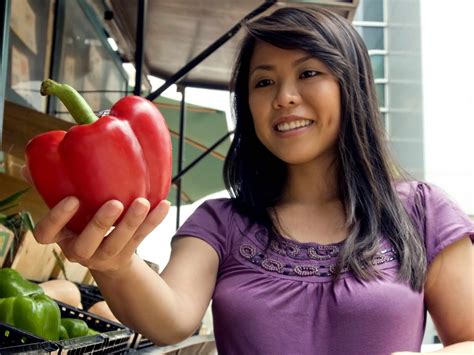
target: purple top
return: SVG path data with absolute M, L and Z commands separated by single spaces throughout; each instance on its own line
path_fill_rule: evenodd
M 178 231 L 176 235 L 197 237 L 209 243 L 219 255 L 219 270 L 212 303 L 216 344 L 220 354 L 322 354 L 361 354 L 382 355 L 397 351 L 420 351 L 424 330 L 426 313 L 423 293 L 414 292 L 405 284 L 396 281 L 398 261 L 388 241 L 384 241 L 374 262 L 382 271 L 385 279 L 366 282 L 355 279 L 350 272 L 344 272 L 334 284 L 330 275 L 343 242 L 327 245 L 312 243 L 298 243 L 280 237 L 265 251 L 266 229 L 258 225 L 250 225 L 247 218 L 234 210 L 230 199 L 217 199 L 204 202 Z M 466 235 L 474 239 L 474 224 L 438 187 L 415 182 L 397 184 L 399 195 L 407 211 L 416 218 L 420 215 L 414 206 L 415 195 L 422 199 L 422 203 L 425 208 L 425 220 L 421 223 L 429 264 L 444 247 Z

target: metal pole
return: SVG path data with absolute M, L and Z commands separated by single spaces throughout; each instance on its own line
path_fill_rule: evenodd
M 11 7 L 10 0 L 5 0 L 0 3 L 0 30 L 2 37 L 2 43 L 0 46 L 0 147 L 2 147 L 3 127 L 4 108 L 5 102 L 5 96 L 7 75 L 8 65 L 9 41 L 10 27 L 9 29 L 10 19 L 10 11 Z
M 177 174 L 172 180 L 173 183 L 178 180 L 198 163 L 211 152 L 219 145 L 227 139 L 230 135 L 234 133 L 234 131 L 230 131 L 227 133 L 215 143 L 204 152 L 198 157 L 194 160 L 185 168 L 178 172 Z
M 145 20 L 145 11 L 147 4 L 147 0 L 138 0 L 137 17 L 136 38 L 135 61 L 136 70 L 135 77 L 135 82 L 134 95 L 141 96 L 141 87 L 143 67 L 144 55 L 144 46 Z
M 206 49 L 194 58 L 176 73 L 169 78 L 162 86 L 155 91 L 149 94 L 146 98 L 152 101 L 159 96 L 170 86 L 177 82 L 196 66 L 236 34 L 245 22 L 263 12 L 273 5 L 277 1 L 273 0 L 267 0 L 261 5 L 245 17 L 231 29 L 213 43 Z
M 186 89 L 183 85 L 178 88 L 182 95 L 181 103 L 180 108 L 179 143 L 178 150 L 178 162 L 177 173 L 180 174 L 182 170 L 182 168 L 184 157 L 184 144 L 186 116 L 186 112 L 185 91 Z M 177 187 L 176 204 L 176 229 L 178 229 L 180 224 L 180 218 L 181 196 L 181 190 L 182 182 L 180 178 L 175 182 Z
M 65 0 L 57 0 L 54 5 L 53 34 L 51 53 L 51 59 L 49 71 L 49 78 L 56 80 L 60 80 L 60 74 L 62 49 L 63 37 L 65 23 L 64 22 L 66 10 Z M 54 116 L 59 113 L 58 110 L 58 100 L 55 96 L 47 95 L 47 106 L 46 111 L 49 115 Z

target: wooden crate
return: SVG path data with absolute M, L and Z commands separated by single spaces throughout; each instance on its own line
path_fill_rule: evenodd
M 8 266 L 18 271 L 21 275 L 27 279 L 40 282 L 48 280 L 56 264 L 56 258 L 53 252 L 59 253 L 60 250 L 58 244 L 51 244 L 45 245 L 37 243 L 31 231 L 27 231 L 21 236 L 19 245 L 12 262 Z
M 73 282 L 85 284 L 93 284 L 94 281 L 90 272 L 87 268 L 83 266 L 78 263 L 72 262 L 66 259 L 65 255 L 61 251 L 60 250 L 58 254 L 61 261 L 57 263 L 51 273 L 51 278 L 58 279 L 66 279 Z M 66 276 L 64 273 L 65 270 Z

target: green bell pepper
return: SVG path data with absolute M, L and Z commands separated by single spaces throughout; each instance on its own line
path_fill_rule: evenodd
M 89 328 L 88 330 L 88 334 L 86 335 L 96 335 L 101 333 L 93 329 Z
M 72 338 L 84 336 L 89 335 L 89 328 L 86 322 L 80 319 L 70 318 L 62 318 L 61 321 L 61 326 L 64 327 L 67 333 L 68 338 Z
M 38 294 L 30 296 L 21 296 L 2 298 L 0 300 L 0 322 L 7 323 L 22 330 L 30 332 L 42 338 L 54 341 L 59 339 L 60 324 L 61 315 L 59 307 L 55 301 L 43 294 Z
M 0 271 L 0 298 L 12 297 L 21 295 L 26 296 L 37 294 L 43 294 L 44 292 L 41 287 L 34 283 L 25 279 L 20 273 L 13 269 L 9 268 L 2 268 Z
M 62 340 L 69 339 L 69 336 L 67 331 L 65 327 L 61 324 L 60 327 L 59 336 L 59 340 Z

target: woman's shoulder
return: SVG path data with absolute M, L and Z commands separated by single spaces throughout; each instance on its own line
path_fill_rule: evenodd
M 218 198 L 213 198 L 205 200 L 201 203 L 198 206 L 195 210 L 194 214 L 203 214 L 212 216 L 214 218 L 217 216 L 229 218 L 233 218 L 235 214 L 238 214 L 237 206 L 235 201 L 233 198 L 225 197 L 220 197 Z
M 229 243 L 229 239 L 233 229 L 234 223 L 234 212 L 233 201 L 229 198 L 213 198 L 202 201 L 176 232 L 175 237 L 186 236 L 196 237 L 203 240 L 212 246 L 216 250 L 221 261 L 223 260 L 228 253 Z
M 433 197 L 447 198 L 446 193 L 439 187 L 435 184 L 419 180 L 404 180 L 400 181 L 395 181 L 395 188 L 397 192 L 399 197 L 403 203 L 408 205 L 412 205 L 416 203 L 417 199 L 421 199 L 426 201 Z
M 199 204 L 198 209 L 203 208 L 232 208 L 233 200 L 232 198 L 224 197 L 218 197 L 220 198 L 215 198 L 207 199 L 203 201 Z
M 396 188 L 402 202 L 424 239 L 429 263 L 445 247 L 455 241 L 469 234 L 474 242 L 474 223 L 470 218 L 459 206 L 452 197 L 441 188 L 434 184 L 420 181 L 405 181 L 397 184 Z
M 398 181 L 394 184 L 399 197 L 403 203 L 409 206 L 412 206 L 418 203 L 422 204 L 425 209 L 440 204 L 448 204 L 454 207 L 455 205 L 459 209 L 454 199 L 442 188 L 434 183 L 418 180 L 407 180 L 403 181 Z
M 236 222 L 239 227 L 248 223 L 248 216 L 243 212 L 243 208 L 241 206 L 235 198 L 227 197 L 223 197 L 219 198 L 214 198 L 206 200 L 200 204 L 196 211 L 201 211 L 201 213 L 209 214 L 215 217 L 216 215 L 223 216 Z

